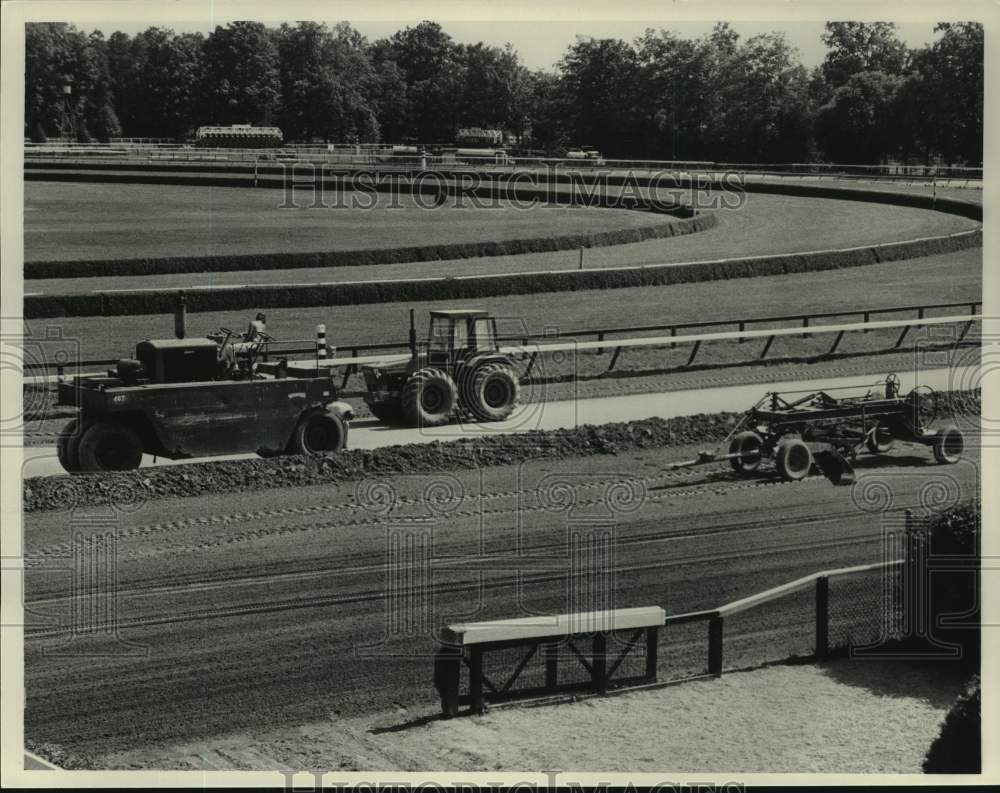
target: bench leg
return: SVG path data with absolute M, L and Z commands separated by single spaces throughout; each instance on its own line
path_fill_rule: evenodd
M 543 650 L 545 658 L 545 685 L 546 689 L 553 690 L 558 686 L 558 654 L 559 648 L 558 644 L 553 642 L 544 645 Z
M 658 630 L 656 627 L 646 628 L 646 663 L 645 676 L 648 681 L 655 682 L 657 678 Z
M 484 711 L 483 686 L 483 656 L 482 649 L 478 647 L 471 647 L 469 657 L 470 667 L 470 708 L 472 713 L 479 714 Z
M 607 666 L 606 662 L 607 648 L 607 635 L 603 633 L 598 633 L 594 635 L 593 646 L 592 673 L 594 690 L 602 694 L 607 691 Z
M 440 648 L 435 659 L 435 684 L 441 698 L 442 712 L 445 718 L 451 718 L 458 714 L 459 708 L 461 665 L 462 652 L 460 648 L 449 648 Z

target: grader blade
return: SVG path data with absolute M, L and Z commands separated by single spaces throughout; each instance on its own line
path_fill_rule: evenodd
M 849 460 L 834 449 L 816 451 L 813 456 L 814 461 L 826 477 L 835 485 L 849 485 L 855 482 L 855 472 Z

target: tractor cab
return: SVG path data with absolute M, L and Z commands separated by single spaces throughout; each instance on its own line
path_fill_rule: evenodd
M 486 312 L 478 310 L 443 310 L 430 312 L 430 325 L 427 350 L 428 365 L 450 368 L 458 364 L 482 353 L 494 353 L 498 350 L 495 319 Z

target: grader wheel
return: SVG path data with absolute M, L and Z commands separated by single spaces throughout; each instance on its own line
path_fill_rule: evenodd
M 944 464 L 954 464 L 960 462 L 964 449 L 964 434 L 954 425 L 947 425 L 941 429 L 935 437 L 932 446 L 934 456 L 937 462 Z
M 57 457 L 64 470 L 72 474 L 81 472 L 81 466 L 79 456 L 79 445 L 82 434 L 79 419 L 73 419 L 64 427 L 57 440 Z
M 346 426 L 341 416 L 326 410 L 310 412 L 301 418 L 293 433 L 289 449 L 294 454 L 316 455 L 339 452 L 345 447 L 347 438 Z
M 444 425 L 449 421 L 454 411 L 457 400 L 457 388 L 453 379 L 446 373 L 431 367 L 416 371 L 407 381 L 401 393 L 401 404 L 403 415 L 408 424 L 419 427 L 431 427 Z
M 891 451 L 894 446 L 894 439 L 891 432 L 887 427 L 879 426 L 865 438 L 865 444 L 869 452 L 873 454 L 885 454 Z
M 732 438 L 729 448 L 729 453 L 734 456 L 729 458 L 732 468 L 737 472 L 743 474 L 752 473 L 759 468 L 762 459 L 763 439 L 754 431 L 743 431 Z
M 777 449 L 775 460 L 776 469 L 783 478 L 788 481 L 799 481 L 807 476 L 813 463 L 812 454 L 807 444 L 798 438 L 788 437 L 780 442 Z
M 96 422 L 87 428 L 80 438 L 78 446 L 78 456 L 81 471 L 93 472 L 133 470 L 139 467 L 143 453 L 141 440 L 136 432 L 126 424 L 105 420 Z

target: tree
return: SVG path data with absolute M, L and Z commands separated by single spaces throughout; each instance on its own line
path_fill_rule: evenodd
M 903 78 L 891 76 L 879 71 L 865 71 L 852 76 L 845 84 L 836 89 L 830 102 L 819 110 L 816 123 L 817 138 L 828 159 L 840 163 L 881 163 L 898 148 L 897 123 L 894 113 L 897 103 L 897 94 L 903 83 Z
M 822 65 L 824 77 L 831 88 L 841 87 L 853 76 L 862 72 L 882 72 L 888 75 L 901 75 L 906 59 L 906 47 L 896 36 L 894 23 L 880 22 L 869 23 L 859 22 L 827 22 L 821 38 L 829 50 Z
M 939 23 L 934 30 L 942 33 L 939 39 L 917 59 L 917 69 L 924 99 L 923 110 L 933 146 L 948 163 L 960 160 L 976 164 L 983 161 L 984 41 L 983 25 L 973 22 Z
M 637 124 L 636 89 L 640 68 L 635 50 L 626 42 L 616 39 L 596 39 L 579 37 L 559 65 L 562 76 L 561 86 L 564 93 L 564 107 L 567 113 L 567 126 L 577 145 L 592 145 L 609 154 L 627 154 L 635 149 Z
M 25 27 L 25 115 L 26 131 L 37 141 L 51 135 L 76 135 L 79 131 L 86 138 L 86 120 L 83 116 L 84 102 L 93 83 L 92 64 L 88 62 L 86 37 L 74 27 L 65 23 L 28 23 Z
M 523 130 L 527 110 L 528 94 L 528 72 L 520 63 L 517 53 L 509 44 L 503 49 L 480 43 L 461 48 L 463 64 L 463 81 L 460 121 L 463 125 L 511 129 L 520 135 Z
M 460 50 L 436 22 L 424 21 L 414 27 L 409 27 L 396 33 L 386 42 L 378 46 L 378 57 L 384 61 L 393 61 L 406 84 L 406 92 L 402 115 L 404 122 L 402 126 L 421 141 L 436 142 L 453 140 L 458 126 L 463 82 L 463 67 Z
M 278 51 L 274 37 L 260 22 L 232 22 L 225 27 L 217 26 L 204 43 L 204 94 L 210 122 L 225 124 L 245 122 L 254 123 L 270 123 L 278 117 L 281 89 Z

